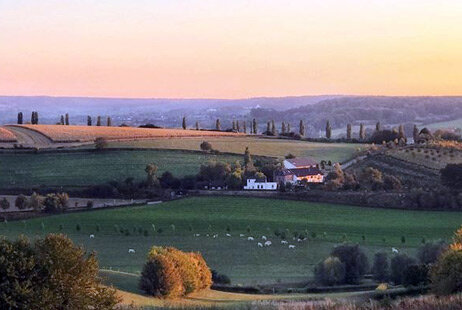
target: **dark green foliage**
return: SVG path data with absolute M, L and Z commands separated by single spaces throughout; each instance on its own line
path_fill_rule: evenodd
M 212 278 L 213 283 L 218 284 L 231 284 L 231 280 L 230 279 L 227 275 L 218 273 L 216 270 L 211 270 Z
M 212 149 L 212 144 L 206 141 L 203 141 L 200 145 L 200 149 L 203 151 L 207 152 L 212 150 L 213 148 Z
M 417 254 L 418 259 L 421 264 L 431 264 L 435 263 L 438 259 L 439 256 L 447 249 L 447 245 L 443 242 L 437 242 L 435 243 L 427 243 L 418 249 Z
M 405 273 L 409 266 L 417 264 L 416 263 L 415 259 L 410 257 L 405 254 L 400 254 L 395 256 L 391 259 L 391 279 L 396 285 L 403 284 L 404 280 L 404 277 Z
M 389 276 L 389 268 L 388 255 L 384 252 L 379 252 L 374 255 L 374 260 L 372 269 L 372 273 L 375 280 L 380 282 L 384 282 L 388 280 Z
M 23 210 L 28 208 L 29 207 L 28 198 L 24 195 L 20 194 L 20 196 L 19 194 L 15 200 L 15 205 L 19 210 Z
M 461 190 L 462 188 L 462 164 L 448 164 L 446 167 L 441 170 L 441 178 L 443 185 L 455 190 Z
M 43 202 L 43 211 L 46 212 L 51 213 L 64 212 L 68 207 L 68 205 L 69 197 L 67 193 L 58 193 L 54 194 L 48 194 L 45 198 Z
M 341 245 L 334 248 L 331 253 L 331 256 L 338 257 L 340 261 L 344 264 L 345 268 L 345 284 L 357 284 L 365 273 L 369 270 L 369 266 L 368 262 L 367 257 L 361 248 L 357 245 L 353 245 L 345 244 L 346 245 Z
M 404 272 L 403 281 L 403 285 L 406 286 L 417 286 L 426 285 L 430 282 L 429 275 L 429 269 L 428 265 L 421 264 L 419 265 L 415 264 L 417 265 L 410 265 Z
M 10 204 L 8 200 L 5 198 L 4 198 L 0 200 L 0 208 L 4 210 L 6 210 L 10 208 Z
M 345 283 L 346 269 L 345 264 L 341 262 L 339 258 L 334 256 L 331 256 L 326 259 L 318 264 L 315 269 L 315 279 L 317 283 L 324 285 L 337 285 Z
M 19 112 L 17 118 L 17 124 L 23 124 L 23 113 L 21 112 Z

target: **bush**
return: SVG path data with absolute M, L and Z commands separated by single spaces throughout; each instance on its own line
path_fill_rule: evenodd
M 183 296 L 202 289 L 209 288 L 212 282 L 212 275 L 201 255 L 197 253 L 186 253 L 171 247 L 153 247 L 148 254 L 148 262 L 145 264 L 140 282 L 140 288 L 148 294 L 156 296 L 170 298 Z
M 208 152 L 206 151 L 211 151 L 213 149 L 211 143 L 207 142 L 208 141 L 203 141 L 200 145 L 200 149 L 203 151 Z
M 403 278 L 403 285 L 407 287 L 408 286 L 418 286 L 425 285 L 429 283 L 429 269 L 428 265 L 420 264 L 422 265 L 411 265 L 405 270 Z
M 212 278 L 213 283 L 220 284 L 231 284 L 231 282 L 230 278 L 226 275 L 218 273 L 216 270 L 212 270 L 211 272 Z
M 338 257 L 330 256 L 323 261 L 318 264 L 315 269 L 315 278 L 316 282 L 325 285 L 330 285 L 328 286 L 342 284 L 345 282 L 345 277 L 346 273 L 345 264 L 341 262 Z
M 340 261 L 344 264 L 345 268 L 345 284 L 357 284 L 369 268 L 367 257 L 359 246 L 360 245 L 352 245 L 344 244 L 346 245 L 341 245 L 334 248 L 331 253 L 331 256 L 338 257 Z
M 437 262 L 434 266 L 431 271 L 431 275 L 432 289 L 435 294 L 440 295 L 446 295 L 462 291 L 462 250 L 450 249 L 441 255 Z
M 102 137 L 97 137 L 95 140 L 95 148 L 97 151 L 101 151 L 105 149 L 107 147 L 108 143 L 106 139 Z
M 381 282 L 385 282 L 388 280 L 389 276 L 389 268 L 388 255 L 384 252 L 377 252 L 374 257 L 374 261 L 372 269 L 372 273 L 375 280 Z
M 65 211 L 68 207 L 68 203 L 69 197 L 67 193 L 59 193 L 55 194 L 48 194 L 43 201 L 44 211 L 47 212 L 52 213 L 61 212 Z
M 89 200 L 88 200 L 86 204 L 86 208 L 88 209 L 92 209 L 94 205 L 93 201 Z
M 4 198 L 0 200 L 0 207 L 4 210 L 6 210 L 10 208 L 10 204 L 8 200 L 5 198 Z
M 399 254 L 391 259 L 391 279 L 396 285 L 403 284 L 404 282 L 404 277 L 405 273 L 409 266 L 417 264 L 416 263 L 416 261 L 412 258 L 408 256 L 405 254 Z
M 438 259 L 439 256 L 444 252 L 447 247 L 447 245 L 443 242 L 438 242 L 436 243 L 427 243 L 418 249 L 417 256 L 421 264 L 431 264 L 435 263 Z
M 23 210 L 28 208 L 29 207 L 28 200 L 26 196 L 21 194 L 22 195 L 17 196 L 15 201 L 15 205 L 18 210 Z

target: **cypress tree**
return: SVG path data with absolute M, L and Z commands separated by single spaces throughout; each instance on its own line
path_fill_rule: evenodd
M 217 131 L 221 131 L 221 126 L 220 119 L 217 119 L 216 122 L 216 129 Z
M 273 136 L 276 136 L 277 134 L 276 128 L 274 120 L 272 120 L 271 123 L 271 132 Z
M 101 126 L 101 116 L 97 116 L 97 121 L 96 126 Z
M 237 132 L 240 132 L 240 125 L 238 119 L 236 122 L 236 128 Z
M 254 117 L 253 122 L 253 134 L 257 134 L 258 132 L 256 119 Z
M 243 124 L 243 132 L 246 134 L 247 133 L 246 122 L 244 119 Z
M 87 116 L 87 126 L 92 126 L 92 120 L 91 116 Z
M 287 132 L 290 133 L 291 131 L 290 123 L 287 123 Z
M 302 138 L 305 134 L 305 127 L 303 121 L 304 120 L 300 120 L 299 127 L 299 133 L 301 137 L 302 135 Z
M 232 122 L 232 130 L 235 131 L 236 129 L 236 124 L 234 119 Z
M 182 127 L 185 131 L 187 129 L 186 118 L 187 117 L 183 117 L 182 122 Z
M 329 139 L 331 138 L 332 130 L 330 123 L 329 119 L 328 121 L 327 119 L 326 126 L 326 138 Z
M 23 113 L 21 112 L 18 113 L 17 124 L 23 124 Z
M 267 123 L 267 127 L 266 134 L 269 135 L 271 131 L 271 123 L 269 120 Z
M 197 120 L 195 124 L 196 130 L 199 130 L 199 123 Z
M 360 127 L 359 136 L 361 140 L 364 140 L 366 136 L 365 129 L 364 125 L 361 122 Z
M 352 126 L 349 122 L 349 124 L 347 124 L 347 134 L 346 136 L 348 140 L 351 140 L 352 138 Z
M 111 117 L 107 117 L 107 126 L 110 127 L 112 126 L 112 121 Z
M 69 120 L 69 115 L 67 112 L 65 115 L 65 125 L 70 125 Z
M 417 125 L 414 124 L 413 132 L 413 136 L 414 142 L 415 144 L 418 140 L 419 132 L 418 126 L 417 128 Z
M 64 117 L 65 116 L 61 115 L 60 120 L 60 125 L 64 125 L 65 123 Z
M 378 122 L 376 124 L 376 131 L 380 131 L 381 129 L 381 124 L 382 123 Z
M 281 129 L 282 136 L 283 135 L 287 134 L 286 133 L 286 127 L 284 122 L 282 122 Z

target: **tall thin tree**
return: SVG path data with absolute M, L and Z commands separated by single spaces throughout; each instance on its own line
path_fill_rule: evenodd
M 299 127 L 299 133 L 301 137 L 302 135 L 302 138 L 305 134 L 305 128 L 303 120 L 300 120 Z
M 112 126 L 112 121 L 111 117 L 107 117 L 107 126 L 110 127 Z
M 284 135 L 286 134 L 286 126 L 284 122 L 282 122 L 281 127 L 281 134 Z
M 326 137 L 327 139 L 331 139 L 332 131 L 331 124 L 330 126 L 330 122 L 331 121 L 327 120 L 326 125 Z
M 92 120 L 91 116 L 88 115 L 87 118 L 87 126 L 92 126 Z
M 220 119 L 217 119 L 216 122 L 216 126 L 215 126 L 217 131 L 221 131 L 221 126 Z
M 253 120 L 253 127 L 252 125 L 253 129 L 253 134 L 258 134 L 257 122 L 255 118 Z
M 65 115 L 65 125 L 70 125 L 69 119 L 69 115 L 67 112 Z
M 243 123 L 243 133 L 246 134 L 247 132 L 246 120 L 244 120 Z
M 186 119 L 185 115 L 182 120 L 182 127 L 185 131 L 187 128 Z
M 60 118 L 60 125 L 65 125 L 65 122 L 64 115 L 61 115 Z
M 376 124 L 376 131 L 381 131 L 381 124 L 379 120 Z
M 17 120 L 17 124 L 23 124 L 23 114 L 24 113 L 20 112 L 18 114 Z
M 96 126 L 101 126 L 101 116 L 97 116 L 97 119 Z
M 347 129 L 346 138 L 349 140 L 353 139 L 352 138 L 352 127 L 351 123 L 348 123 L 347 125 Z
M 199 122 L 197 120 L 195 124 L 196 130 L 200 130 L 199 126 Z
M 361 140 L 365 140 L 366 135 L 365 130 L 364 124 L 361 123 L 360 125 L 359 136 Z

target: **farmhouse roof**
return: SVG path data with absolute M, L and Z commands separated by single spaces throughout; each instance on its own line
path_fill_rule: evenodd
M 311 158 L 306 157 L 304 158 L 297 158 L 287 159 L 288 162 L 293 165 L 297 167 L 312 166 L 314 166 L 318 164 L 315 160 Z
M 276 177 L 277 176 L 285 176 L 294 175 L 297 177 L 301 177 L 313 175 L 320 175 L 324 174 L 319 169 L 314 167 L 309 167 L 311 168 L 303 168 L 283 169 L 279 170 L 275 172 Z

